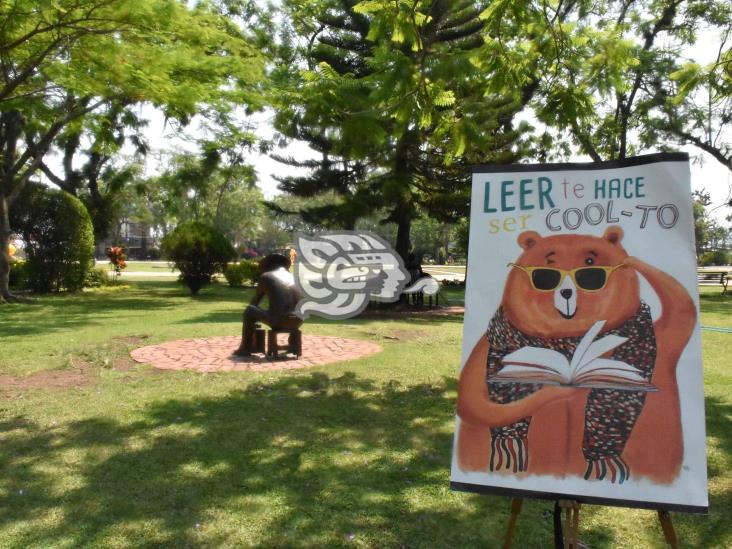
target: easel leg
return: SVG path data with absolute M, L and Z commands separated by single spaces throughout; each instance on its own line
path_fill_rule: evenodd
M 510 549 L 512 544 L 512 540 L 515 530 L 517 520 L 520 512 L 522 508 L 523 499 L 519 498 L 513 498 L 511 505 L 511 513 L 504 543 L 503 548 L 506 549 Z
M 659 521 L 661 525 L 666 543 L 673 549 L 678 549 L 678 542 L 672 522 L 670 514 L 668 511 L 658 511 Z
M 578 537 L 579 517 L 580 503 L 573 500 L 559 500 L 559 506 L 565 510 L 565 530 L 563 544 L 564 549 L 578 549 Z
M 574 500 L 572 511 L 573 511 L 572 524 L 572 534 L 571 545 L 572 549 L 578 549 L 579 545 L 578 533 L 579 527 L 579 521 L 580 503 L 575 501 Z

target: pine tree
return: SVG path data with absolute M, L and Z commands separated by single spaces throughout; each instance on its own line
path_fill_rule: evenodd
M 308 175 L 282 179 L 281 189 L 299 196 L 311 196 L 325 190 L 336 192 L 343 200 L 331 209 L 307 210 L 302 213 L 351 226 L 355 219 L 380 208 L 387 212 L 386 220 L 398 226 L 395 248 L 403 257 L 410 251 L 410 225 L 422 210 L 441 219 L 452 220 L 467 215 L 470 165 L 479 162 L 511 162 L 524 155 L 526 144 L 521 138 L 526 126 L 515 127 L 512 119 L 523 103 L 515 93 L 487 93 L 490 75 L 480 66 L 485 26 L 480 16 L 488 2 L 432 0 L 411 2 L 335 0 L 323 0 L 309 3 L 291 2 L 286 5 L 293 22 L 293 32 L 305 39 L 305 45 L 272 76 L 279 90 L 277 128 L 287 137 L 306 140 L 321 156 L 321 160 L 306 163 L 286 162 L 311 171 Z

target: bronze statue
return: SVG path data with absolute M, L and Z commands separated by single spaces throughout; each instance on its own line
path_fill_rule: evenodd
M 255 350 L 254 336 L 257 322 L 262 322 L 268 325 L 273 329 L 298 329 L 304 321 L 293 314 L 301 295 L 295 283 L 294 277 L 289 271 L 291 264 L 290 259 L 280 254 L 270 254 L 261 260 L 259 265 L 260 275 L 255 294 L 243 314 L 242 340 L 239 348 L 234 354 L 240 356 L 250 356 Z M 259 307 L 259 303 L 266 295 L 270 306 L 267 310 Z

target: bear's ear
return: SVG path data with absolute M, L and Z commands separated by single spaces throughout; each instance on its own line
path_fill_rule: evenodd
M 542 238 L 537 232 L 533 231 L 526 231 L 521 233 L 518 237 L 517 241 L 520 246 L 524 249 L 528 249 L 532 247 Z
M 619 226 L 611 226 L 606 229 L 603 238 L 607 240 L 613 244 L 619 244 L 622 239 L 624 235 L 623 229 Z

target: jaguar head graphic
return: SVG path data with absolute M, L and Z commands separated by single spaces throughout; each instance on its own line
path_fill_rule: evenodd
M 348 318 L 357 315 L 368 305 L 369 300 L 384 301 L 396 301 L 408 280 L 408 276 L 400 257 L 378 236 L 364 232 L 355 233 L 342 231 L 337 233 L 325 233 L 314 236 L 298 235 L 296 242 L 297 260 L 295 268 L 296 282 L 305 297 L 298 304 L 296 311 L 298 315 L 304 318 L 311 314 L 334 319 Z

